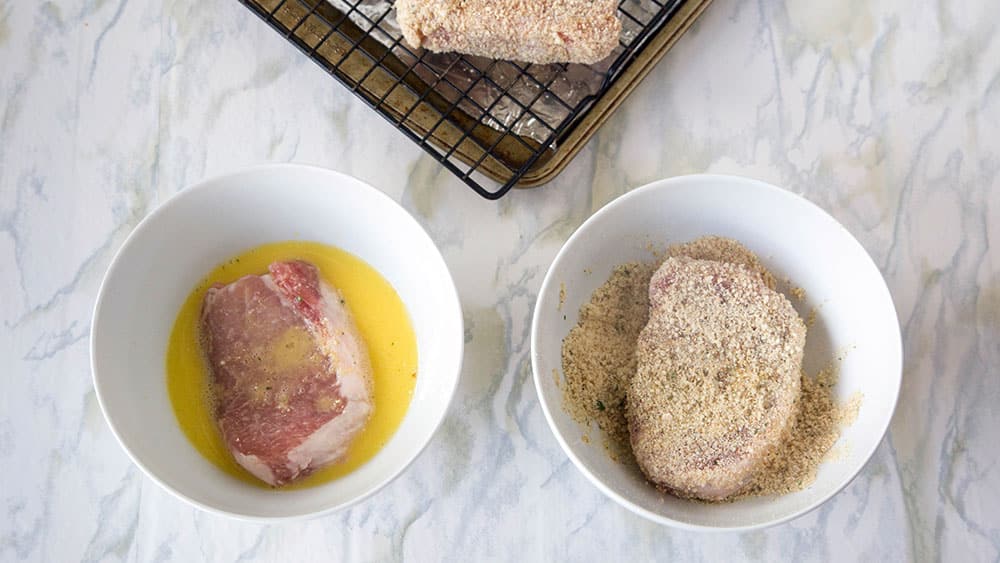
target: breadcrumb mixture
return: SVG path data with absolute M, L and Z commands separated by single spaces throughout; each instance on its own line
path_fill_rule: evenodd
M 758 473 L 750 485 L 737 499 L 750 496 L 779 495 L 802 490 L 814 482 L 820 465 L 825 460 L 841 433 L 841 429 L 853 423 L 860 408 L 861 396 L 855 393 L 844 405 L 838 406 L 834 399 L 834 389 L 838 376 L 833 368 L 821 370 L 814 378 L 803 374 L 798 413 L 790 434 L 781 447 L 770 455 L 762 471 Z
M 670 247 L 665 256 L 649 263 L 634 262 L 618 266 L 581 308 L 577 324 L 562 342 L 563 409 L 580 423 L 589 426 L 595 423 L 603 434 L 605 446 L 611 458 L 624 463 L 634 464 L 626 417 L 626 390 L 636 371 L 636 342 L 649 317 L 649 281 L 664 257 L 681 256 L 740 264 L 759 274 L 765 285 L 774 288 L 774 276 L 737 242 L 718 237 L 706 237 L 689 243 Z M 760 495 L 783 494 L 803 489 L 814 481 L 818 468 L 840 435 L 841 428 L 852 423 L 860 407 L 861 396 L 854 396 L 846 405 L 838 406 L 834 400 L 835 372 L 829 368 L 813 377 L 802 372 L 800 395 L 791 429 L 744 491 L 735 498 Z
M 594 292 L 589 302 L 581 307 L 578 322 L 563 341 L 562 352 L 562 364 L 565 383 L 563 387 L 563 407 L 576 421 L 588 426 L 595 422 L 605 436 L 604 445 L 612 458 L 621 461 L 632 461 L 625 410 L 627 384 L 636 370 L 635 350 L 638 336 L 647 321 L 649 307 L 648 298 L 648 284 L 657 265 L 635 262 L 617 266 L 606 282 Z

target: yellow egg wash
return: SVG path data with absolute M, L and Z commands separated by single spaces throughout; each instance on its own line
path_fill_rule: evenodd
M 225 445 L 212 415 L 209 367 L 203 355 L 199 338 L 201 306 L 207 289 L 215 283 L 227 284 L 247 275 L 263 275 L 271 262 L 298 259 L 308 261 L 316 266 L 326 282 L 340 291 L 368 348 L 374 376 L 374 411 L 364 430 L 353 442 L 343 462 L 324 468 L 281 489 L 296 489 L 310 487 L 333 480 L 349 473 L 373 457 L 389 440 L 400 424 L 408 408 L 416 382 L 417 358 L 416 340 L 406 308 L 394 289 L 376 270 L 360 259 L 338 248 L 312 242 L 286 241 L 253 248 L 216 267 L 196 287 L 183 304 L 171 332 L 166 358 L 166 383 L 175 414 L 184 433 L 200 453 L 225 472 L 244 481 L 269 488 L 235 462 Z

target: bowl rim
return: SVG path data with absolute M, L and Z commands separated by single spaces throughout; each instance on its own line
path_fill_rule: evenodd
M 115 253 L 102 278 L 92 310 L 89 348 L 91 379 L 101 412 L 116 441 L 131 461 L 147 477 L 173 496 L 205 512 L 253 523 L 271 523 L 309 520 L 344 510 L 373 496 L 401 475 L 426 449 L 437 433 L 451 409 L 461 377 L 464 354 L 464 319 L 461 301 L 451 272 L 438 246 L 415 217 L 399 203 L 383 192 L 364 181 L 344 173 L 315 165 L 295 163 L 266 163 L 246 167 L 208 177 L 191 184 L 175 193 L 145 215 L 132 230 Z M 141 460 L 132 451 L 122 438 L 114 420 L 107 410 L 97 369 L 96 353 L 100 336 L 97 329 L 105 296 L 106 284 L 119 265 L 122 257 L 133 244 L 139 234 L 147 230 L 154 217 L 167 212 L 177 205 L 179 201 L 200 191 L 216 189 L 243 175 L 263 173 L 281 173 L 292 170 L 327 176 L 334 182 L 352 185 L 351 189 L 366 190 L 379 199 L 402 212 L 403 221 L 411 223 L 420 237 L 433 248 L 446 276 L 443 289 L 454 306 L 459 346 L 454 353 L 455 373 L 447 391 L 448 395 L 444 407 L 436 417 L 426 438 L 408 457 L 405 462 L 394 468 L 382 479 L 359 495 L 346 501 L 315 511 L 273 516 L 245 514 L 216 507 L 194 499 L 163 481 Z
M 632 512 L 653 522 L 689 531 L 712 532 L 736 532 L 758 530 L 782 524 L 800 517 L 814 510 L 835 496 L 857 478 L 884 440 L 897 406 L 901 389 L 903 365 L 901 332 L 896 307 L 881 270 L 868 252 L 846 227 L 825 210 L 803 196 L 760 180 L 742 176 L 719 174 L 688 174 L 656 180 L 629 191 L 611 200 L 585 220 L 564 243 L 550 264 L 536 298 L 531 325 L 531 364 L 536 393 L 549 428 L 564 452 L 583 475 L 605 495 Z M 868 263 L 878 272 L 881 282 L 876 289 L 890 305 L 896 329 L 893 333 L 892 348 L 889 353 L 899 366 L 898 372 L 887 376 L 894 376 L 892 407 L 888 410 L 879 433 L 879 440 L 862 456 L 863 460 L 850 477 L 814 502 L 801 509 L 774 519 L 750 525 L 716 526 L 688 523 L 652 512 L 634 503 L 615 491 L 594 474 L 573 451 L 566 439 L 559 431 L 542 389 L 538 350 L 538 328 L 543 308 L 539 305 L 543 295 L 547 295 L 555 283 L 555 270 L 568 250 L 586 230 L 630 200 L 652 191 L 670 189 L 687 183 L 718 182 L 738 183 L 774 195 L 795 200 L 830 220 L 847 234 L 851 244 L 861 251 Z

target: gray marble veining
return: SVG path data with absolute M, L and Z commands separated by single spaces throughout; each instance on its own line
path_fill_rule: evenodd
M 593 560 L 607 553 L 628 560 L 997 560 L 1000 556 L 1000 72 L 1000 10 L 994 0 L 964 2 L 884 0 L 817 3 L 804 0 L 717 0 L 558 179 L 539 190 L 517 191 L 497 203 L 480 200 L 236 2 L 219 0 L 0 0 L 0 544 L 2 561 L 509 560 Z M 260 162 L 291 160 L 319 164 L 358 176 L 405 204 L 438 242 L 459 286 L 467 323 L 467 348 L 461 385 L 449 417 L 427 450 L 407 472 L 375 497 L 346 512 L 304 523 L 267 526 L 241 523 L 198 512 L 160 490 L 131 465 L 102 420 L 91 383 L 88 359 L 89 316 L 104 268 L 133 226 L 167 196 L 205 177 Z M 858 479 L 818 511 L 760 533 L 707 535 L 668 530 L 644 521 L 606 499 L 567 461 L 545 424 L 530 379 L 528 334 L 531 308 L 547 266 L 564 240 L 592 211 L 631 188 L 665 176 L 704 171 L 753 176 L 801 193 L 833 214 L 863 243 L 887 278 L 902 324 L 906 357 L 901 400 L 888 437 Z

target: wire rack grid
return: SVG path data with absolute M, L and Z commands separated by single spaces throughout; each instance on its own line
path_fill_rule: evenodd
M 396 27 L 391 3 L 364 0 L 239 0 L 373 109 L 480 195 L 491 200 L 499 198 L 524 179 L 528 172 L 552 158 L 560 142 L 570 134 L 595 103 L 640 56 L 643 47 L 688 0 L 620 0 L 618 12 L 624 26 L 619 45 L 607 60 L 592 66 L 568 64 L 538 65 L 454 55 L 439 55 L 407 46 Z M 484 177 L 497 181 L 499 185 L 489 189 Z

